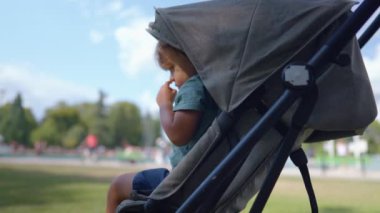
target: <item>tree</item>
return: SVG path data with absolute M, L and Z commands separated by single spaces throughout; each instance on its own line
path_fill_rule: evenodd
M 139 108 L 135 105 L 131 103 L 127 102 L 120 102 L 112 105 L 110 109 L 108 120 L 108 125 L 110 130 L 110 134 L 112 143 L 111 146 L 120 146 L 124 144 L 122 143 L 127 143 L 133 145 L 142 146 L 142 121 Z
M 33 143 L 39 142 L 42 141 L 46 142 L 48 145 L 52 145 L 59 146 L 63 135 L 59 130 L 56 123 L 53 119 L 45 119 L 40 126 L 33 131 L 31 136 Z
M 28 108 L 24 108 L 26 119 L 28 126 L 27 124 L 28 130 L 29 139 L 31 142 L 30 135 L 31 137 L 31 132 L 36 128 L 38 127 L 38 124 L 36 119 L 34 115 L 30 109 Z
M 69 129 L 76 124 L 80 122 L 80 118 L 78 110 L 73 107 L 69 106 L 62 102 L 63 103 L 59 103 L 56 107 L 51 109 L 47 111 L 46 119 L 52 119 L 56 123 L 57 127 L 60 131 L 66 132 Z
M 0 130 L 6 142 L 16 141 L 17 142 L 24 145 L 30 145 L 30 136 L 31 132 L 36 126 L 36 122 L 34 117 L 32 113 L 29 109 L 24 109 L 22 102 L 22 98 L 20 94 L 17 94 L 15 100 L 10 104 L 5 105 L 1 108 L 0 113 L 1 117 L 0 124 Z
M 80 118 L 83 123 L 88 130 L 90 126 L 93 126 L 97 119 L 96 112 L 96 108 L 97 108 L 96 104 L 92 103 L 82 103 L 75 106 L 74 107 L 79 113 Z
M 11 103 L 7 103 L 3 105 L 0 108 L 0 123 L 2 123 L 7 114 L 9 114 L 10 113 Z
M 7 103 L 0 107 L 0 130 L 1 140 L 7 143 L 10 142 L 3 136 L 6 126 L 7 120 L 9 119 L 8 115 L 10 114 L 11 104 L 12 103 Z
M 112 146 L 112 143 L 110 139 L 110 132 L 109 127 L 107 124 L 107 120 L 108 116 L 107 112 L 107 108 L 104 102 L 106 95 L 103 91 L 99 91 L 99 95 L 98 99 L 96 103 L 83 103 L 74 107 L 79 111 L 80 117 L 87 129 L 89 134 L 95 134 L 98 139 L 100 144 L 104 145 L 108 147 Z
M 99 97 L 97 102 L 96 103 L 94 118 L 94 122 L 90 124 L 89 129 L 89 133 L 92 134 L 96 135 L 99 141 L 99 143 L 109 147 L 111 145 L 109 128 L 107 124 L 107 110 L 104 102 L 106 97 L 106 95 L 101 89 L 99 92 Z
M 68 106 L 64 103 L 60 103 L 54 108 L 48 110 L 44 119 L 42 123 L 33 133 L 32 137 L 34 141 L 44 141 L 48 143 L 46 144 L 52 145 L 56 145 L 60 146 L 64 145 L 63 140 L 69 130 L 76 125 L 81 125 L 81 122 L 78 110 L 76 108 Z
M 369 127 L 365 130 L 364 134 L 364 138 L 367 139 L 368 143 L 368 153 L 371 154 L 379 154 L 380 152 L 380 125 L 379 121 L 375 120 L 374 122 L 369 125 Z
M 68 148 L 74 148 L 81 144 L 81 143 L 84 139 L 86 136 L 86 130 L 84 126 L 80 124 L 76 124 L 68 130 L 63 139 L 63 147 Z

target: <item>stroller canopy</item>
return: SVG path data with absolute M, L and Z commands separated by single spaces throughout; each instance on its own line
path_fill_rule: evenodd
M 156 38 L 184 51 L 195 66 L 205 86 L 220 108 L 225 111 L 231 111 L 241 104 L 249 94 L 257 88 L 274 72 L 286 64 L 314 38 L 331 23 L 352 7 L 353 2 L 344 0 L 333 1 L 329 0 L 312 0 L 308 1 L 300 0 L 217 0 L 160 9 L 156 9 L 156 18 L 148 30 Z
M 215 120 L 190 151 L 149 196 L 147 201 L 136 203 L 125 202 L 121 208 L 153 212 L 240 212 L 256 192 L 260 191 L 250 212 L 261 212 L 285 164 L 290 153 L 296 151 L 290 156 L 297 166 L 301 168 L 313 213 L 318 211 L 317 205 L 307 170 L 307 157 L 299 148 L 301 143 L 316 133 L 326 139 L 347 136 L 372 122 L 377 113 L 373 95 L 361 56 L 359 47 L 354 35 L 357 30 L 357 22 L 368 15 L 373 4 L 368 3 L 372 0 L 365 1 L 351 17 L 348 14 L 353 3 L 345 0 L 217 0 L 156 10 L 156 20 L 150 26 L 149 32 L 158 39 L 184 51 L 195 66 L 207 89 L 223 111 Z M 323 67 L 323 75 L 319 77 L 311 90 L 298 93 L 299 87 L 284 87 L 278 71 L 287 63 L 305 63 L 312 72 L 316 66 Z M 282 94 L 277 102 L 269 102 L 273 92 L 277 96 L 279 87 Z M 292 120 L 289 127 L 282 128 L 284 121 L 288 113 Z M 259 99 L 257 103 L 246 102 L 246 97 L 253 97 Z M 260 103 L 267 106 L 272 105 L 268 111 L 260 110 Z M 231 119 L 230 114 L 239 118 Z M 319 61 L 315 65 L 309 61 Z

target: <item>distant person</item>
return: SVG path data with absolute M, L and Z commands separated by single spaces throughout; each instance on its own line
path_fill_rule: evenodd
M 97 136 L 93 134 L 89 134 L 85 139 L 85 144 L 87 151 L 88 149 L 88 154 L 90 159 L 92 158 L 96 158 L 96 150 L 98 145 L 98 141 Z
M 172 167 L 175 167 L 192 148 L 211 124 L 219 112 L 219 110 L 215 103 L 205 88 L 193 65 L 185 54 L 185 53 L 165 43 L 159 41 L 156 48 L 157 61 L 161 68 L 170 72 L 170 79 L 163 84 L 160 89 L 157 96 L 156 101 L 159 107 L 161 125 L 173 145 L 173 151 L 170 159 Z M 168 169 L 160 168 L 156 169 L 145 170 L 137 173 L 129 173 L 118 176 L 112 183 L 108 192 L 107 205 L 107 213 L 114 212 L 117 206 L 122 200 L 129 199 L 135 199 L 141 196 L 148 196 L 169 173 Z M 173 81 L 179 89 L 178 92 L 169 86 Z
M 36 155 L 38 156 L 42 155 L 46 147 L 46 142 L 44 141 L 38 141 L 34 143 L 34 150 Z

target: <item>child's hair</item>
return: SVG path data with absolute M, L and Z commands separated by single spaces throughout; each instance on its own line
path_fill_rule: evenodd
M 166 65 L 167 61 L 167 55 L 170 55 L 172 59 L 175 59 L 177 63 L 187 64 L 191 64 L 192 68 L 193 66 L 189 59 L 184 52 L 178 49 L 177 49 L 166 43 L 159 41 L 156 46 L 155 54 L 156 60 L 158 64 L 162 69 L 167 70 L 168 70 L 168 67 Z

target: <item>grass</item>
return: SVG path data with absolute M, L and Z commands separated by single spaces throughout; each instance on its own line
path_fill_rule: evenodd
M 380 181 L 338 179 L 314 178 L 312 180 L 319 207 L 319 212 L 324 213 L 351 213 L 358 212 L 362 213 L 379 212 L 380 206 L 378 195 L 380 191 Z M 301 178 L 289 177 L 281 177 L 277 183 L 264 209 L 263 213 L 290 212 L 311 212 L 308 197 Z M 247 206 L 251 206 L 253 202 L 252 199 Z M 250 212 L 247 207 L 244 212 Z
M 105 198 L 109 184 L 113 177 L 125 171 L 120 169 L 101 168 L 89 167 L 81 167 L 34 165 L 10 165 L 0 164 L 0 212 L 5 213 L 32 212 L 54 212 L 58 213 L 79 212 L 104 212 L 105 206 Z
M 0 164 L 0 213 L 37 212 L 54 212 L 58 213 L 79 212 L 104 212 L 105 204 L 105 197 L 109 184 L 113 177 L 120 173 L 140 169 L 138 168 L 111 168 L 67 166 L 29 165 L 5 164 Z M 337 179 L 314 178 L 313 182 L 319 204 L 320 212 L 334 213 L 367 212 L 379 212 L 380 206 L 377 195 L 380 191 L 380 181 L 372 181 Z M 290 177 L 281 177 L 276 186 L 264 210 L 265 213 L 276 212 L 310 212 L 310 209 L 306 192 L 300 178 Z M 250 212 L 247 208 L 244 212 Z

